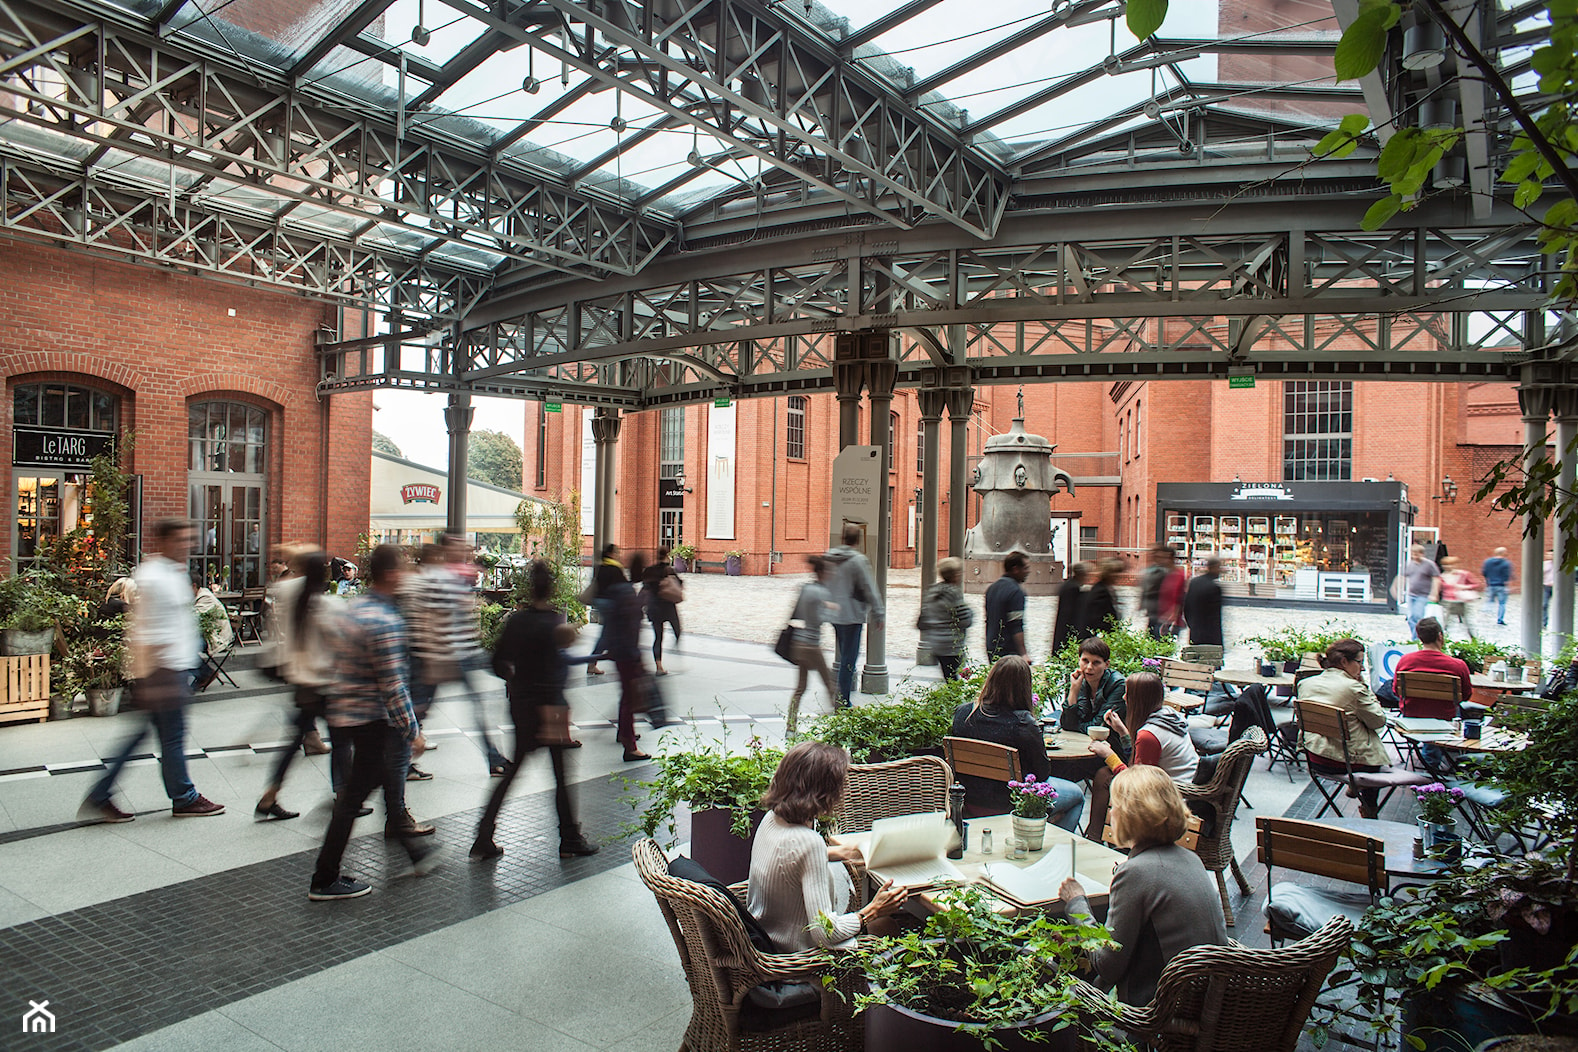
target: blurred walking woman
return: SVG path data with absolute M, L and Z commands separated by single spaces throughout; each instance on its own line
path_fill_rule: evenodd
M 669 547 L 663 547 L 658 550 L 656 561 L 642 572 L 642 596 L 653 633 L 652 651 L 657 675 L 667 675 L 662 661 L 663 651 L 664 625 L 670 625 L 677 646 L 681 632 L 678 603 L 683 601 L 683 585 L 671 562 Z
M 808 560 L 815 578 L 803 585 L 790 619 L 801 623 L 795 627 L 791 654 L 797 667 L 797 680 L 787 714 L 787 733 L 792 735 L 796 729 L 800 701 L 806 689 L 810 672 L 814 671 L 819 675 L 828 694 L 830 706 L 836 703 L 837 692 L 821 646 L 821 633 L 824 619 L 837 608 L 825 583 L 828 570 L 826 561 L 820 556 L 809 556 Z

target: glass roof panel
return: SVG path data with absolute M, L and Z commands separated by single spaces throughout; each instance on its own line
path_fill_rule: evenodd
M 1007 37 L 1049 14 L 1049 5 L 1042 0 L 1000 0 L 984 7 L 976 0 L 942 0 L 938 4 L 899 25 L 876 39 L 873 45 L 914 70 L 917 79 L 925 78 Z M 832 6 L 865 9 L 864 0 L 845 0 Z
M 656 108 L 624 92 L 608 89 L 578 99 L 532 136 L 533 142 L 581 161 L 590 161 L 660 118 L 662 114 Z M 623 134 L 615 132 L 610 125 L 616 115 L 626 122 L 627 128 Z
M 480 21 L 436 3 L 428 6 L 424 0 L 393 0 L 367 31 L 367 35 L 387 43 L 391 48 L 441 65 L 447 62 L 484 33 L 487 27 Z M 426 45 L 418 45 L 412 39 L 412 34 L 419 21 L 430 34 Z
M 303 86 L 320 85 L 356 98 L 393 107 L 398 103 L 399 70 L 385 62 L 338 44 L 302 78 Z M 430 85 L 427 81 L 408 73 L 406 87 L 407 97 L 417 95 Z
M 282 69 L 307 52 L 320 38 L 334 30 L 359 5 L 359 0 L 319 0 L 298 4 L 282 4 L 274 0 L 189 0 L 172 21 L 172 28 L 207 40 Z
M 435 109 L 477 120 L 503 134 L 511 131 L 520 123 L 547 108 L 585 78 L 580 73 L 573 73 L 568 86 L 561 79 L 558 65 L 530 58 L 531 49 L 520 49 L 496 52 L 437 97 Z M 539 80 L 537 93 L 528 94 L 522 87 L 528 71 Z M 540 131 L 535 138 L 542 141 Z

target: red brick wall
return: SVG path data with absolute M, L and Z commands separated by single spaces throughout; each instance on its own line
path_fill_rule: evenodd
M 312 348 L 317 330 L 336 323 L 336 308 L 310 300 L 0 239 L 0 369 L 7 381 L 0 417 L 0 461 L 10 464 L 12 384 L 62 378 L 120 393 L 122 421 L 137 434 L 129 469 L 144 476 L 144 521 L 188 514 L 187 404 L 212 399 L 245 401 L 269 411 L 268 544 L 305 539 L 325 544 L 333 552 L 350 554 L 368 523 L 371 394 L 339 395 L 324 405 L 313 395 L 318 373 Z M 12 512 L 0 534 L 0 558 L 10 557 Z

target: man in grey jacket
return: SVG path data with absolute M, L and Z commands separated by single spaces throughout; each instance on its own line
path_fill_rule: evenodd
M 843 544 L 829 549 L 824 556 L 828 566 L 825 584 L 837 609 L 827 620 L 833 626 L 836 646 L 835 667 L 839 695 L 837 705 L 848 706 L 852 695 L 861 642 L 862 628 L 871 617 L 879 628 L 885 621 L 885 609 L 874 579 L 870 562 L 855 546 L 862 537 L 858 527 L 846 525 L 842 536 Z

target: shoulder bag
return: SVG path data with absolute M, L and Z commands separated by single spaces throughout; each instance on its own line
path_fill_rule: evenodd
M 661 579 L 656 590 L 658 599 L 662 601 L 676 604 L 684 601 L 684 588 L 676 574 L 670 573 L 664 575 Z

